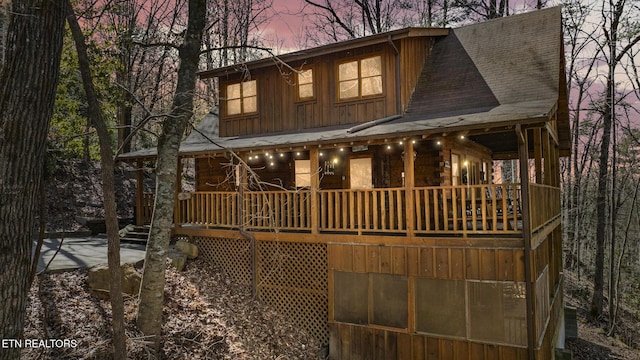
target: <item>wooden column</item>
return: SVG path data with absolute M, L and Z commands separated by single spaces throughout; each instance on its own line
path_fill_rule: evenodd
M 182 176 L 183 168 L 182 158 L 178 157 L 177 169 L 176 174 L 177 178 L 176 179 L 176 185 L 174 197 L 174 228 L 180 228 L 179 206 L 179 202 L 178 195 L 182 190 Z
M 138 159 L 136 163 L 136 209 L 135 213 L 136 223 L 137 226 L 144 226 L 144 221 L 143 217 L 144 211 L 143 207 L 144 185 L 143 160 Z
M 552 163 L 553 161 L 552 156 L 552 152 L 551 148 L 553 143 L 549 132 L 545 129 L 542 130 L 543 139 L 544 173 L 544 184 L 549 185 L 553 185 L 553 175 L 551 171 Z
M 524 265 L 526 294 L 527 326 L 528 360 L 535 360 L 536 335 L 534 309 L 534 296 L 533 269 L 532 265 L 533 255 L 531 244 L 530 207 L 529 188 L 528 143 L 527 131 L 522 129 L 520 124 L 516 124 L 516 134 L 518 139 L 519 159 L 520 163 L 521 193 L 522 231 L 524 246 Z
M 403 158 L 404 162 L 405 197 L 407 237 L 413 238 L 414 234 L 415 221 L 414 210 L 415 209 L 414 202 L 415 173 L 414 166 L 415 161 L 414 156 L 414 149 L 413 142 L 409 139 L 404 142 L 404 154 Z
M 311 230 L 312 234 L 319 234 L 319 218 L 318 199 L 318 195 L 317 191 L 319 190 L 320 182 L 320 174 L 319 153 L 319 149 L 314 147 L 310 149 L 309 153 L 310 159 L 310 167 L 311 197 Z
M 533 131 L 534 148 L 535 166 L 535 178 L 537 184 L 543 184 L 542 167 L 542 153 L 541 132 L 541 128 L 535 128 Z

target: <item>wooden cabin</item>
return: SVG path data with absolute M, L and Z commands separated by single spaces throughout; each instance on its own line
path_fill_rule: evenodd
M 204 257 L 227 271 L 237 282 L 255 286 L 258 298 L 282 311 L 322 344 L 328 344 L 331 359 L 550 359 L 563 340 L 563 291 L 559 161 L 570 149 L 561 13 L 557 7 L 453 29 L 409 28 L 203 72 L 201 78 L 218 78 L 219 105 L 179 148 L 182 161 L 195 163 L 195 191 L 177 191 L 174 234 L 198 244 Z M 137 222 L 149 223 L 153 195 L 137 192 Z M 156 155 L 153 148 L 120 156 L 141 166 Z

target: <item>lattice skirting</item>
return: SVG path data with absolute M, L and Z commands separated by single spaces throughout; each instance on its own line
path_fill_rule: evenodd
M 322 344 L 328 344 L 328 330 L 327 326 L 328 312 L 327 249 L 326 244 L 265 241 L 258 241 L 256 248 L 257 293 L 260 300 L 272 306 L 278 311 L 305 330 Z M 240 284 L 251 285 L 250 242 L 245 239 L 237 239 L 202 237 L 195 237 L 191 240 L 198 245 L 201 256 L 220 267 Z

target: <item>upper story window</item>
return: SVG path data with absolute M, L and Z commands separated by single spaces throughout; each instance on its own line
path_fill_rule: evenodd
M 310 99 L 314 97 L 313 78 L 313 70 L 311 69 L 301 70 L 297 75 L 298 93 L 298 98 L 302 100 Z
M 380 56 L 376 56 L 339 64 L 338 74 L 339 90 L 339 99 L 341 100 L 373 95 L 382 94 L 382 65 Z
M 257 110 L 257 93 L 256 80 L 249 81 L 227 85 L 226 90 L 227 105 L 226 114 L 229 115 L 235 115 L 256 112 Z

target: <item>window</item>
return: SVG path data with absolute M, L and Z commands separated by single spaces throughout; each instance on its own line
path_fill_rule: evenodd
M 308 70 L 303 70 L 297 74 L 298 79 L 297 84 L 298 82 L 298 99 L 309 99 L 314 97 L 313 78 L 313 73 L 312 69 L 306 69 Z
M 256 80 L 249 81 L 227 85 L 226 90 L 227 105 L 226 114 L 229 115 L 236 115 L 246 113 L 257 112 L 257 93 Z
M 525 296 L 525 283 L 477 282 L 468 282 L 469 304 L 470 338 L 476 340 L 517 345 L 526 345 L 527 339 Z
M 408 328 L 408 277 L 397 275 L 371 273 L 365 274 L 348 272 L 334 271 L 334 317 L 336 321 L 362 325 L 371 324 L 399 328 Z
M 343 63 L 339 65 L 338 73 L 339 91 L 339 98 L 340 100 L 380 94 L 382 93 L 382 64 L 380 56 L 376 56 L 359 60 Z
M 466 337 L 465 282 L 457 280 L 442 280 L 421 278 L 417 278 L 415 284 L 416 289 L 415 293 L 416 313 L 416 330 L 422 332 L 441 335 L 447 335 L 461 337 Z
M 311 181 L 310 160 L 295 160 L 295 187 L 311 187 Z

